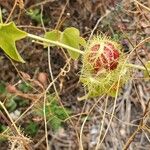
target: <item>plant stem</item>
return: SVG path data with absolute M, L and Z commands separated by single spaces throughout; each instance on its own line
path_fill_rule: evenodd
M 150 69 L 148 67 L 147 69 L 144 67 L 139 65 L 131 64 L 126 64 L 127 68 L 128 67 L 134 68 L 142 70 L 146 70 L 150 71 Z
M 65 48 L 78 53 L 83 54 L 85 54 L 83 53 L 85 52 L 80 50 L 67 45 L 59 42 L 60 41 L 53 41 L 39 36 L 28 33 L 27 36 L 33 39 L 47 43 L 48 43 L 58 46 Z M 137 69 L 150 71 L 150 69 L 146 69 L 145 67 L 133 64 L 126 64 L 127 67 L 136 68 Z
M 77 52 L 81 54 L 84 54 L 84 52 L 78 49 L 72 47 L 64 44 L 57 41 L 54 41 L 41 37 L 31 34 L 30 35 L 29 32 L 27 36 L 33 39 L 47 43 L 54 44 L 54 45 L 62 47 L 68 49 L 72 51 Z

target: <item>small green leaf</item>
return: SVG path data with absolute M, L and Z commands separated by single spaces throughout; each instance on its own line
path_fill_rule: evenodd
M 18 85 L 19 90 L 20 90 L 25 93 L 29 92 L 32 88 L 31 87 L 29 83 L 27 83 L 23 82 Z
M 27 134 L 32 137 L 34 137 L 37 133 L 39 128 L 37 123 L 35 122 L 30 121 L 28 125 L 26 126 L 24 130 L 26 134 Z
M 149 78 L 150 72 L 150 61 L 148 61 L 145 65 L 147 68 L 148 69 L 144 71 L 144 76 L 145 78 Z
M 81 46 L 84 46 L 86 45 L 86 40 L 85 42 L 84 38 L 80 37 L 80 35 L 79 30 L 73 27 L 72 27 L 65 29 L 63 32 L 56 30 L 51 31 L 46 33 L 44 37 L 47 39 L 54 41 L 59 41 L 59 42 L 74 48 L 79 49 L 81 44 Z M 68 53 L 69 53 L 71 58 L 73 59 L 77 59 L 78 58 L 80 54 L 77 52 L 73 51 L 69 49 L 67 49 Z M 47 42 L 46 44 L 45 42 L 45 47 L 48 46 Z M 51 44 L 50 44 L 49 46 L 56 46 Z
M 79 41 L 80 45 L 81 45 L 85 47 L 86 46 L 86 42 L 84 38 L 82 37 L 81 36 Z
M 4 125 L 0 123 L 0 133 L 4 131 L 6 130 L 4 129 L 8 128 Z
M 62 43 L 63 43 L 72 47 L 79 49 L 79 44 L 82 43 L 80 37 L 80 35 L 79 30 L 73 27 L 72 27 L 65 29 L 63 33 L 62 39 Z M 69 53 L 72 59 L 76 59 L 78 58 L 80 54 L 77 52 L 72 51 L 68 49 L 68 53 Z
M 44 24 L 47 24 L 49 21 L 48 17 L 42 15 L 42 14 L 39 8 L 35 8 L 37 9 L 29 9 L 31 10 L 27 11 L 27 15 L 32 19 L 33 23 L 40 24 L 41 24 L 41 17 L 42 19 Z
M 62 120 L 57 117 L 58 116 L 53 116 L 48 122 L 53 130 L 56 131 L 60 128 L 62 124 Z
M 41 19 L 42 17 L 40 11 L 40 9 L 36 9 L 32 10 L 32 9 L 27 12 L 28 17 L 29 15 L 31 19 L 38 23 L 41 23 Z
M 19 54 L 16 48 L 15 42 L 18 40 L 19 40 L 27 36 L 27 33 L 18 29 L 12 21 L 11 23 L 5 24 L 0 24 L 0 48 L 2 48 L 5 53 L 11 58 L 15 60 L 23 63 L 25 62 L 21 56 Z
M 10 113 L 11 112 L 12 112 L 16 109 L 17 105 L 13 98 L 10 99 L 6 101 L 6 106 Z
M 64 108 L 61 106 L 59 104 L 55 96 L 51 95 L 50 94 L 47 98 L 47 102 L 45 107 L 45 111 L 43 108 L 44 107 L 40 105 L 38 109 L 36 109 L 37 114 L 43 117 L 44 117 L 44 110 L 45 112 L 46 117 L 47 121 L 47 122 L 51 127 L 54 131 L 58 131 L 56 130 L 59 129 L 64 122 L 65 119 L 69 117 L 67 116 L 71 114 L 71 111 L 66 108 Z
M 4 94 L 6 90 L 6 88 L 4 84 L 2 83 L 0 83 L 0 94 Z
M 54 41 L 60 41 L 61 36 L 61 32 L 58 30 L 52 30 L 54 31 L 46 32 L 46 33 L 44 37 L 47 39 Z M 54 46 L 56 45 L 50 44 L 48 45 L 50 46 Z M 45 47 L 47 47 L 47 43 L 46 42 Z

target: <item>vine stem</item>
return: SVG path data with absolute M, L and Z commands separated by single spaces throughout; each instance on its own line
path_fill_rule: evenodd
M 68 49 L 72 51 L 77 52 L 81 54 L 84 54 L 84 52 L 80 50 L 67 45 L 59 42 L 58 41 L 54 41 L 41 37 L 31 34 L 28 33 L 27 36 L 33 39 L 47 43 L 48 43 L 62 47 L 66 49 Z
M 59 46 L 63 48 L 68 49 L 75 52 L 79 53 L 83 55 L 85 52 L 80 50 L 67 45 L 59 42 L 60 41 L 53 41 L 39 36 L 28 33 L 27 36 L 33 39 L 47 43 L 53 44 L 54 45 Z M 134 68 L 142 70 L 146 70 L 150 71 L 150 69 L 147 69 L 143 66 L 132 64 L 126 64 L 127 68 L 128 67 Z

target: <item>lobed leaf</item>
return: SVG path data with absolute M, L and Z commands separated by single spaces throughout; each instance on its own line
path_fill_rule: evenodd
M 72 47 L 79 49 L 80 39 L 80 35 L 78 34 L 80 34 L 78 29 L 71 27 L 66 29 L 65 29 L 63 33 L 62 39 L 62 43 L 63 43 Z M 67 48 L 69 55 L 70 53 L 71 58 L 76 59 L 78 58 L 80 54 L 76 52 L 72 51 L 68 49 Z
M 15 60 L 23 63 L 25 62 L 18 52 L 16 48 L 16 44 L 15 43 L 16 41 L 21 39 L 27 36 L 27 33 L 17 28 L 13 22 L 11 22 L 7 24 L 0 24 L 0 49 L 1 47 L 3 51 L 11 58 Z
M 67 45 L 74 48 L 79 49 L 81 44 L 83 46 L 87 45 L 86 44 L 86 42 L 80 35 L 79 30 L 73 27 L 72 27 L 65 29 L 63 32 L 56 30 L 51 31 L 46 33 L 44 37 L 50 40 L 56 41 L 60 41 L 59 42 Z M 69 49 L 67 49 L 67 50 L 69 54 L 72 59 L 76 59 L 78 58 L 80 54 L 77 52 L 73 51 Z M 55 45 L 51 45 L 49 46 L 53 46 Z
M 61 33 L 62 34 L 59 30 L 52 30 L 54 31 L 46 32 L 44 37 L 47 39 L 54 41 L 60 41 L 61 37 Z M 51 44 L 47 44 L 50 46 L 54 46 L 56 45 Z M 47 45 L 45 42 L 45 47 L 47 47 Z

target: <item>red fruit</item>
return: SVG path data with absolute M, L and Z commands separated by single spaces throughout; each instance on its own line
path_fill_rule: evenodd
M 92 52 L 90 53 L 89 58 L 91 63 L 93 63 L 93 67 L 96 72 L 97 72 L 103 68 L 110 70 L 113 70 L 117 68 L 119 57 L 119 53 L 118 51 L 112 43 L 108 43 L 108 41 L 106 44 L 105 42 L 102 50 L 100 49 L 101 45 L 99 44 L 95 44 L 91 49 Z

